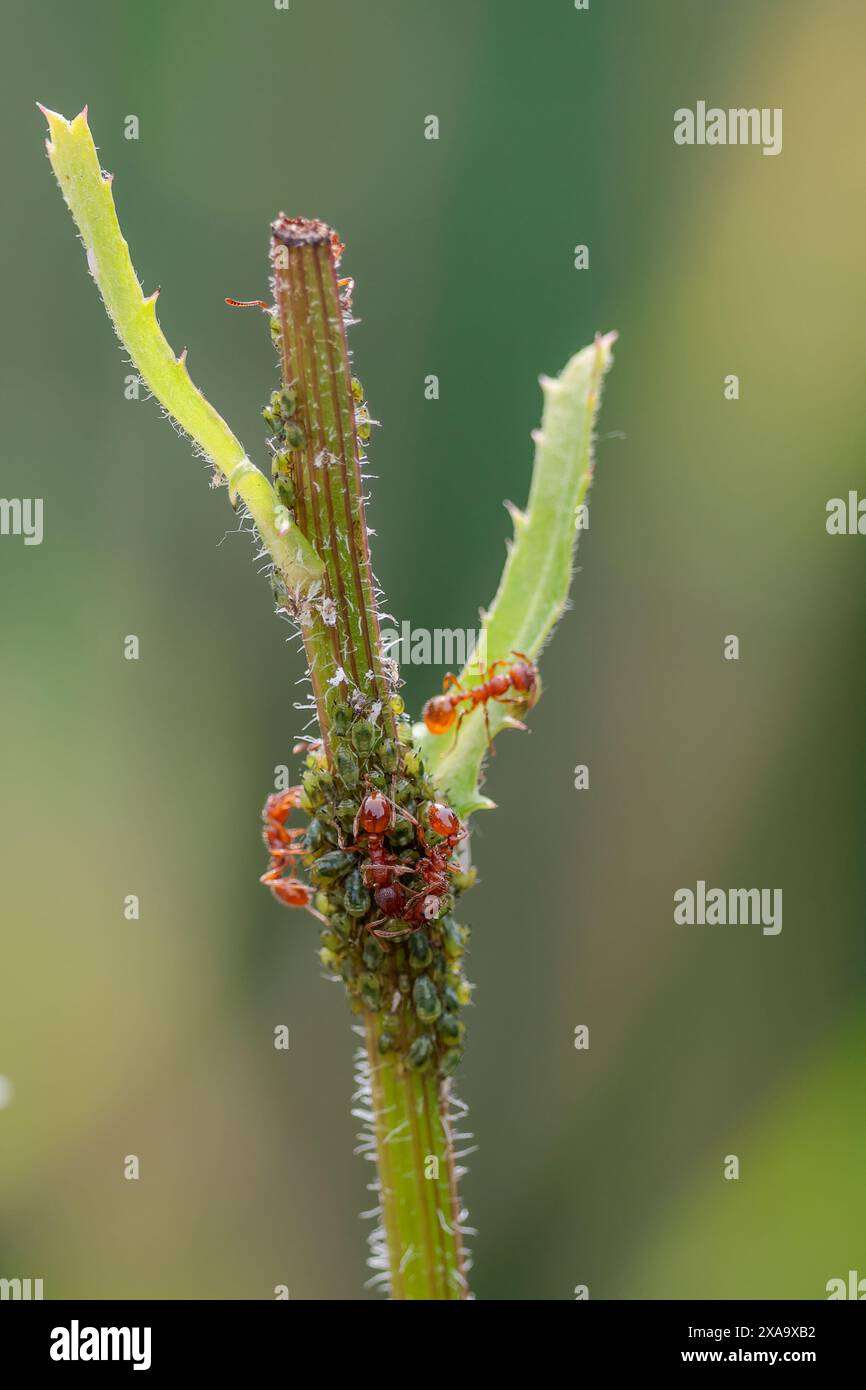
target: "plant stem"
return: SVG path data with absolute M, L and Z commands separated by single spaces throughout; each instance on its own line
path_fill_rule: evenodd
M 377 1049 L 379 1027 L 375 1016 L 368 1014 L 364 1022 L 365 1050 L 362 1080 L 378 1166 L 381 1227 L 372 1240 L 381 1247 L 379 1262 L 389 1273 L 392 1297 L 405 1300 L 456 1300 L 468 1297 L 467 1259 L 463 1241 L 465 1213 L 461 1211 L 458 1191 L 449 1081 L 429 1072 L 412 1072 L 398 1056 L 381 1056 Z
M 305 644 L 323 745 L 332 776 L 337 771 L 333 753 L 341 741 L 335 725 L 335 695 L 354 712 L 381 724 L 385 733 L 396 742 L 397 730 L 392 699 L 394 670 L 382 655 L 375 583 L 371 569 L 362 480 L 363 451 L 359 421 L 367 419 L 359 385 L 351 374 L 345 329 L 349 296 L 341 298 L 336 269 L 341 247 L 333 231 L 320 222 L 282 216 L 273 223 L 271 256 L 283 383 L 292 406 L 289 423 L 300 428 L 289 451 L 295 523 L 325 562 L 321 594 L 296 612 Z M 386 1027 L 386 1009 L 410 969 L 404 945 L 383 952 L 380 972 L 382 1008 L 373 1008 L 357 997 L 366 1047 L 361 1082 L 378 1175 L 382 1229 L 373 1236 L 374 1259 L 396 1300 L 450 1300 L 468 1296 L 456 1168 L 449 1116 L 452 1103 L 448 1082 L 429 1061 L 417 1069 L 407 1059 L 419 1030 L 408 1000 Z M 442 949 L 443 975 L 448 960 Z
M 336 275 L 337 243 L 332 231 L 320 222 L 280 217 L 272 226 L 272 261 L 283 379 L 296 392 L 298 417 L 304 424 L 305 444 L 293 453 L 296 524 L 324 561 L 323 600 L 309 611 L 302 626 L 323 740 L 328 747 L 329 718 L 325 703 L 326 686 L 340 683 L 344 697 L 352 688 L 369 697 L 395 734 L 382 658 L 379 619 L 371 568 L 361 476 L 361 454 L 344 321 Z

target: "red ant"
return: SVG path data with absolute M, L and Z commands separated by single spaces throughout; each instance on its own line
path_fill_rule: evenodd
M 303 788 L 297 786 L 280 793 L 271 794 L 267 799 L 263 813 L 264 826 L 263 838 L 271 859 L 270 867 L 259 880 L 269 887 L 275 898 L 286 906 L 304 908 L 321 921 L 326 923 L 326 918 L 312 907 L 313 890 L 296 875 L 295 861 L 304 852 L 299 842 L 305 833 L 304 827 L 287 829 L 285 822 L 292 810 L 298 807 Z M 291 870 L 288 877 L 283 876 L 286 869 Z
M 364 798 L 354 824 L 355 836 L 359 826 L 366 832 L 368 861 L 362 870 L 365 885 L 374 889 L 374 899 L 382 915 L 368 924 L 368 930 L 381 939 L 400 939 L 421 929 L 425 923 L 437 919 L 441 911 L 441 899 L 448 890 L 448 872 L 455 872 L 449 861 L 455 845 L 465 834 L 456 815 L 450 807 L 441 803 L 431 803 L 428 814 L 430 828 L 444 839 L 428 849 L 421 824 L 403 808 L 399 808 L 382 793 L 373 791 Z M 427 853 L 415 866 L 400 863 L 396 855 L 385 847 L 384 834 L 398 813 L 416 826 L 419 840 Z M 424 888 L 409 896 L 398 878 L 406 874 L 423 878 Z M 406 921 L 410 925 L 395 931 L 381 931 L 381 923 L 394 918 Z
M 489 744 L 492 749 L 492 740 L 487 702 L 492 698 L 501 704 L 520 706 L 524 709 L 531 708 L 538 696 L 539 676 L 537 666 L 524 654 L 515 650 L 512 655 L 519 659 L 512 664 L 506 659 L 498 660 L 488 667 L 481 667 L 482 683 L 466 690 L 452 673 L 447 674 L 443 683 L 443 694 L 432 697 L 423 707 L 422 717 L 429 733 L 438 735 L 444 733 L 456 722 L 455 743 L 463 721 L 478 705 L 482 705 Z M 524 698 L 514 700 L 502 698 L 511 688 Z M 463 702 L 469 702 L 468 706 L 457 715 L 458 707 Z M 520 729 L 526 728 L 519 721 L 513 720 Z

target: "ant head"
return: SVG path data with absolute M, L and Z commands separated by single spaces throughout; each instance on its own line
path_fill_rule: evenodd
M 525 701 L 527 708 L 531 708 L 537 701 L 541 693 L 541 682 L 538 668 L 530 661 L 518 653 L 518 659 L 512 667 L 510 673 L 513 689 L 519 694 L 525 696 Z

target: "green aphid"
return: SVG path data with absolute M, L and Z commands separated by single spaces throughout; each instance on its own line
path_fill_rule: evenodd
M 295 420 L 290 420 L 285 423 L 284 435 L 286 443 L 290 449 L 296 451 L 302 449 L 306 442 L 306 437 L 302 428 Z
M 314 904 L 315 909 L 323 916 L 330 916 L 335 910 L 335 905 L 333 901 L 327 893 L 323 891 L 318 891 L 315 897 Z
M 364 962 L 368 970 L 373 971 L 377 969 L 381 965 L 385 953 L 376 938 L 368 933 L 362 953 Z
M 334 765 L 337 776 L 348 789 L 352 789 L 357 786 L 360 775 L 358 760 L 351 748 L 346 744 L 340 744 L 334 751 Z
M 379 731 L 373 723 L 364 719 L 358 719 L 352 726 L 350 737 L 354 748 L 361 756 L 367 756 L 372 750 L 379 738 Z
M 270 332 L 273 340 L 275 341 L 279 340 L 281 333 L 281 325 L 278 317 L 271 317 L 270 322 Z
M 446 1009 L 456 1011 L 459 1009 L 461 1001 L 455 988 L 450 984 L 445 986 L 443 993 L 443 1002 Z
M 367 973 L 361 977 L 360 982 L 361 996 L 366 1006 L 373 1011 L 378 1011 L 380 1004 L 380 989 L 379 982 L 375 975 Z
M 365 916 L 371 907 L 371 896 L 364 884 L 361 872 L 357 867 L 349 876 L 346 883 L 344 893 L 344 908 L 346 913 L 353 917 L 358 918 Z
M 477 870 L 473 865 L 465 872 L 459 872 L 455 874 L 452 879 L 452 884 L 456 891 L 461 892 L 468 891 L 475 883 L 477 879 Z
M 412 987 L 412 983 L 409 975 L 404 972 L 401 972 L 398 977 L 397 984 L 399 992 L 404 995 L 408 995 Z
M 326 832 L 325 824 L 321 818 L 313 817 L 308 824 L 304 838 L 304 846 L 307 852 L 315 853 L 322 849 L 326 844 L 330 843 L 330 839 Z
M 367 780 L 371 786 L 382 791 L 387 787 L 388 781 L 386 774 L 376 767 L 367 773 Z
M 465 947 L 465 935 L 464 928 L 451 917 L 445 917 L 441 924 L 443 943 L 446 954 L 452 958 L 461 955 Z
M 349 800 L 340 800 L 334 809 L 334 814 L 337 821 L 343 828 L 348 828 L 352 826 L 359 809 L 357 802 Z
M 288 418 L 294 415 L 297 408 L 297 397 L 293 388 L 284 386 L 279 394 L 279 399 L 281 412 L 284 418 Z
M 462 1040 L 465 1032 L 465 1026 L 454 1013 L 445 1012 L 439 1020 L 438 1025 L 438 1030 L 447 1047 L 457 1046 Z
M 422 974 L 416 978 L 413 989 L 413 1001 L 417 1017 L 424 1023 L 433 1023 L 441 1013 L 441 1003 L 434 987 L 428 976 Z
M 463 1056 L 462 1051 L 457 1048 L 453 1048 L 444 1054 L 441 1064 L 441 1071 L 444 1077 L 452 1076 L 457 1070 L 462 1060 Z
M 351 387 L 353 398 L 356 403 L 360 403 L 364 398 L 364 391 L 360 380 L 356 377 L 352 377 L 351 382 Z
M 414 842 L 415 832 L 415 828 L 413 824 L 405 819 L 399 818 L 394 826 L 389 833 L 392 843 L 398 848 L 406 847 Z
M 379 1052 L 384 1055 L 393 1051 L 396 1044 L 396 1040 L 393 1034 L 386 1031 L 382 1031 L 379 1036 L 377 1044 Z
M 422 1070 L 429 1062 L 433 1054 L 434 1048 L 432 1040 L 429 1036 L 422 1034 L 414 1040 L 407 1055 L 407 1065 L 414 1070 Z
M 317 772 L 308 768 L 303 774 L 301 780 L 304 794 L 307 800 L 307 809 L 316 809 L 323 804 L 325 798 L 320 789 Z
M 319 788 L 324 795 L 326 799 L 331 800 L 335 794 L 336 788 L 333 776 L 326 766 L 318 770 L 316 774 Z
M 339 951 L 342 944 L 336 934 L 329 929 L 325 929 L 320 934 L 320 943 L 322 947 L 334 953 Z
M 276 476 L 275 483 L 275 490 L 280 502 L 288 509 L 293 509 L 296 501 L 296 493 L 293 481 L 290 476 L 282 474 Z
M 310 878 L 315 885 L 335 883 L 349 871 L 356 862 L 356 856 L 349 852 L 337 849 L 326 853 L 322 855 L 314 861 L 310 869 Z
M 390 697 L 389 702 L 390 708 L 393 713 L 398 716 L 404 713 L 405 707 L 405 702 L 399 694 L 395 694 Z
M 363 443 L 369 442 L 372 433 L 371 424 L 371 418 L 365 406 L 357 410 L 355 416 L 358 439 Z
M 342 957 L 339 967 L 339 972 L 344 982 L 348 985 L 354 980 L 356 973 L 356 966 L 351 954 L 347 954 Z
M 432 963 L 432 949 L 426 933 L 422 930 L 418 930 L 409 937 L 407 943 L 407 951 L 412 969 L 425 969 Z
M 348 705 L 341 700 L 337 692 L 329 692 L 326 702 L 328 707 L 332 730 L 335 736 L 342 737 L 347 735 L 351 726 L 352 718 L 352 712 Z
M 276 433 L 278 429 L 279 423 L 278 419 L 269 407 L 265 407 L 262 411 L 262 418 L 272 433 Z
M 353 924 L 350 918 L 342 913 L 335 913 L 330 919 L 330 927 L 343 944 L 350 939 Z
M 386 773 L 392 773 L 396 772 L 399 766 L 400 758 L 400 754 L 398 746 L 393 740 L 388 739 L 383 740 L 379 748 L 378 755 L 381 766 Z

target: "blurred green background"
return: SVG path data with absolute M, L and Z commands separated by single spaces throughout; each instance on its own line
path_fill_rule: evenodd
M 343 233 L 360 318 L 351 346 L 375 416 L 374 561 L 392 613 L 418 627 L 470 627 L 495 588 L 509 526 L 502 499 L 525 500 L 542 371 L 552 373 L 599 329 L 621 332 L 602 414 L 590 529 L 582 538 L 571 612 L 543 661 L 545 694 L 528 735 L 503 738 L 486 786 L 501 808 L 478 823 L 473 850 L 484 882 L 468 901 L 476 1000 L 459 1087 L 480 1145 L 463 1188 L 473 1223 L 477 1297 L 566 1299 L 584 1282 L 593 1298 L 816 1297 L 853 1267 L 866 1277 L 864 827 L 866 540 L 826 536 L 826 499 L 866 486 L 863 84 L 866 14 L 858 1 L 593 0 L 584 14 L 569 1 L 317 0 L 109 4 L 45 2 L 4 12 L 3 495 L 45 497 L 45 543 L 0 539 L 4 624 L 0 1069 L 16 1090 L 0 1117 L 0 1275 L 44 1277 L 46 1297 L 270 1298 L 280 1282 L 298 1299 L 363 1297 L 368 1166 L 352 1155 L 350 1019 L 340 989 L 319 979 L 315 927 L 261 890 L 260 805 L 303 720 L 293 708 L 303 665 L 221 493 L 152 403 L 124 400 L 124 365 L 44 155 L 37 99 L 71 117 L 85 102 L 144 288 L 161 284 L 160 323 L 258 462 L 266 458 L 259 409 L 275 378 L 262 316 L 226 310 L 223 298 L 266 295 L 268 221 L 278 210 L 324 217 Z M 673 110 L 696 103 L 784 108 L 784 153 L 674 146 Z M 711 884 L 784 888 L 784 930 L 673 926 L 673 891 L 702 878 Z M 416 711 L 445 672 L 409 666 L 405 696 Z M 740 662 L 721 659 L 725 634 L 740 636 Z M 141 921 L 123 920 L 127 893 L 141 895 Z M 740 1156 L 740 1182 L 722 1179 L 725 1154 Z M 140 636 L 140 662 L 122 659 L 127 633 Z M 290 1052 L 272 1048 L 277 1023 L 290 1025 Z M 590 790 L 573 790 L 575 764 L 590 765 Z M 573 269 L 575 244 L 590 245 L 590 270 Z M 741 400 L 723 399 L 726 374 L 740 375 Z M 440 116 L 439 142 L 422 138 L 425 115 Z M 424 400 L 426 374 L 440 375 L 441 400 Z M 139 1182 L 122 1178 L 128 1153 L 141 1159 Z M 572 1047 L 579 1023 L 590 1026 L 590 1051 Z M 126 115 L 140 117 L 140 140 L 124 139 Z

